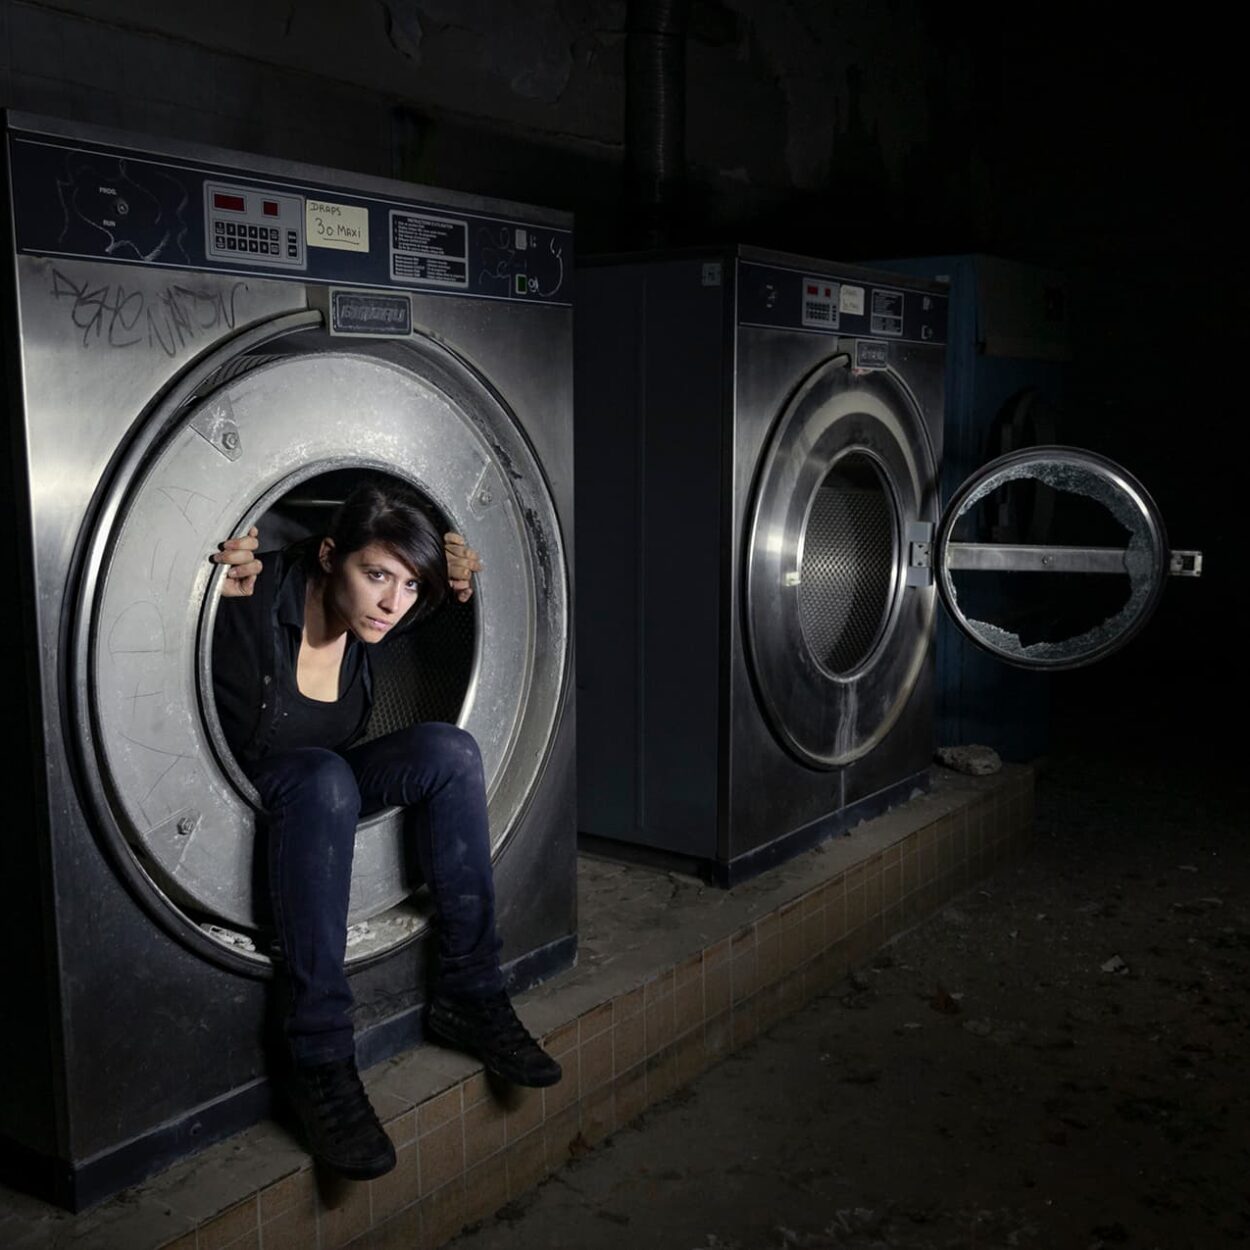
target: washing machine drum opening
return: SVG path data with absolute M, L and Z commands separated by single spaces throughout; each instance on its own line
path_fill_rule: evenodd
M 760 706 L 780 743 L 805 765 L 825 769 L 846 766 L 874 749 L 897 722 L 923 669 L 935 607 L 932 588 L 906 584 L 903 537 L 912 523 L 936 519 L 935 462 L 925 422 L 900 382 L 883 370 L 864 377 L 851 372 L 843 355 L 818 368 L 803 382 L 780 415 L 762 455 L 746 545 L 745 639 Z
M 875 648 L 889 614 L 893 570 L 895 523 L 889 490 L 873 460 L 854 452 L 839 462 L 816 490 L 805 528 L 799 572 L 799 616 L 804 639 L 817 663 L 834 674 L 843 675 L 860 666 Z
M 149 444 L 119 469 L 86 559 L 84 623 L 74 636 L 76 720 L 89 792 L 104 839 L 146 882 L 145 900 L 179 936 L 228 952 L 227 962 L 267 960 L 266 905 L 257 853 L 257 797 L 228 752 L 212 702 L 212 642 L 222 571 L 207 558 L 223 537 L 265 524 L 264 544 L 281 538 L 276 519 L 296 501 L 330 503 L 352 477 L 368 471 L 398 478 L 429 500 L 436 516 L 467 536 L 485 564 L 468 613 L 452 605 L 377 650 L 396 649 L 378 663 L 371 737 L 417 719 L 455 718 L 482 749 L 495 854 L 515 830 L 545 764 L 563 699 L 568 645 L 567 574 L 558 519 L 540 466 L 515 420 L 473 372 L 432 342 L 341 346 L 296 334 L 287 350 L 213 367 L 194 399 L 173 411 L 157 406 L 135 441 Z M 415 936 L 425 921 L 398 809 L 363 818 L 357 833 L 349 914 L 349 961 L 374 957 Z

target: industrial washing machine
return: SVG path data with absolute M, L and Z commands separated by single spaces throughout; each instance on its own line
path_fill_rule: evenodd
M 1053 669 L 1092 661 L 1130 638 L 1151 612 L 1169 572 L 1197 572 L 1200 556 L 1170 551 L 1156 507 L 1131 474 L 1090 453 L 1052 446 L 998 458 L 957 488 L 945 513 L 938 508 L 949 297 L 944 287 L 921 279 L 741 247 L 609 258 L 579 266 L 575 344 L 579 567 L 579 830 L 586 850 L 689 868 L 726 885 L 745 878 L 926 787 L 933 746 L 933 635 L 939 596 L 966 635 L 1007 663 Z M 1043 481 L 1070 502 L 1076 537 L 1051 546 L 970 542 L 978 515 L 1021 481 Z M 1048 603 L 1058 575 L 1076 581 L 1081 610 L 1029 632 L 995 617 L 995 583 L 1018 578 Z
M 4 333 L 7 420 L 4 546 L 11 559 L 8 822 L 0 853 L 9 992 L 2 1055 L 8 1084 L 0 1111 L 0 1152 L 5 1178 L 76 1209 L 263 1115 L 270 1104 L 264 1062 L 271 981 L 269 920 L 252 840 L 258 799 L 225 747 L 212 700 L 211 645 L 221 572 L 206 559 L 222 539 L 258 524 L 264 548 L 314 531 L 362 473 L 383 473 L 417 488 L 436 520 L 465 534 L 485 562 L 470 604 L 452 605 L 378 653 L 372 736 L 417 720 L 452 719 L 475 735 L 486 765 L 503 957 L 514 990 L 571 963 L 575 954 L 575 798 L 570 575 L 572 544 L 571 218 L 551 211 L 10 114 L 5 133 L 9 251 Z M 357 838 L 348 949 L 361 1063 L 371 1063 L 419 1039 L 429 918 L 394 808 L 364 817 Z

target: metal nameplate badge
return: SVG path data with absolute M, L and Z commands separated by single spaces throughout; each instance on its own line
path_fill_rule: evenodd
M 330 293 L 330 331 L 332 335 L 383 337 L 409 337 L 412 331 L 412 314 L 410 296 L 401 293 L 335 289 Z

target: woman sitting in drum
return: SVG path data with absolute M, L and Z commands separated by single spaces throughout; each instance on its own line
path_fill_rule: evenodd
M 225 542 L 212 559 L 227 566 L 214 639 L 214 689 L 222 729 L 238 763 L 257 789 L 267 814 L 269 881 L 277 943 L 291 996 L 284 1027 L 292 1062 L 283 1085 L 317 1159 L 352 1178 L 377 1177 L 395 1165 L 395 1153 L 363 1090 L 355 1067 L 350 988 L 343 968 L 356 821 L 362 812 L 395 805 L 411 809 L 407 824 L 437 913 L 437 971 L 426 1022 L 430 1035 L 478 1056 L 489 1071 L 517 1084 L 540 1086 L 558 1081 L 562 1071 L 520 1024 L 504 990 L 498 955 L 486 794 L 478 746 L 468 733 L 448 723 L 420 723 L 357 746 L 372 707 L 369 650 L 406 622 L 434 611 L 449 592 L 466 602 L 480 561 L 458 534 L 439 535 L 414 496 L 398 485 L 369 483 L 354 490 L 335 515 L 328 535 L 259 561 L 257 531 Z

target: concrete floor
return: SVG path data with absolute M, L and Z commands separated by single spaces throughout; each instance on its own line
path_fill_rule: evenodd
M 1246 847 L 1246 786 L 1200 745 L 1164 739 L 1150 727 L 1085 722 L 1067 732 L 1068 745 L 1039 782 L 1037 841 L 1024 865 L 1003 870 L 868 961 L 839 986 L 592 1151 L 578 1155 L 541 1187 L 451 1243 L 459 1250 L 638 1250 L 822 1250 L 1155 1247 L 1159 1250 L 1211 1250 L 1250 1242 L 1250 859 Z

